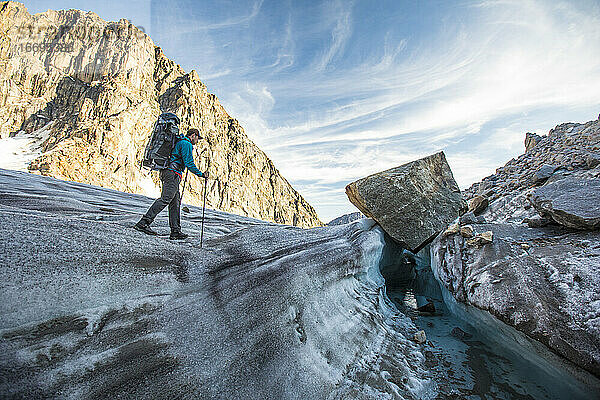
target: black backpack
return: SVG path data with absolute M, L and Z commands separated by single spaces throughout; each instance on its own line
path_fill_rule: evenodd
M 175 145 L 179 138 L 179 129 L 180 119 L 174 113 L 164 113 L 159 116 L 157 121 L 151 134 L 145 150 L 142 162 L 142 166 L 153 170 L 160 170 L 169 167 L 170 155 Z

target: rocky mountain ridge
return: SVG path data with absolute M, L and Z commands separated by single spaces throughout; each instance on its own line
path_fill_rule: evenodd
M 526 151 L 521 155 L 509 161 L 504 166 L 497 169 L 495 174 L 483 178 L 481 182 L 475 183 L 463 192 L 464 199 L 471 200 L 477 195 L 487 196 L 489 203 L 512 192 L 521 191 L 532 188 L 544 183 L 552 173 L 559 170 L 572 171 L 579 169 L 592 169 L 600 164 L 600 120 L 596 120 L 585 123 L 565 123 L 558 125 L 545 136 L 540 136 L 534 133 L 526 133 L 525 144 Z
M 29 136 L 37 139 L 37 155 L 28 167 L 30 171 L 69 180 L 97 185 L 132 193 L 147 193 L 149 187 L 156 187 L 159 178 L 154 174 L 150 177 L 139 169 L 139 163 L 152 126 L 161 112 L 174 112 L 182 119 L 181 131 L 197 126 L 205 139 L 196 148 L 196 163 L 201 170 L 208 170 L 211 176 L 218 178 L 208 182 L 207 205 L 213 208 L 274 222 L 306 227 L 322 225 L 313 209 L 279 172 L 269 158 L 246 135 L 239 122 L 229 115 L 214 94 L 209 93 L 195 71 L 187 73 L 177 64 L 165 56 L 162 50 L 144 33 L 125 19 L 115 22 L 106 22 L 94 13 L 77 10 L 48 11 L 31 16 L 22 3 L 4 2 L 0 4 L 0 76 L 0 138 Z M 183 202 L 198 205 L 202 200 L 202 180 L 190 177 Z

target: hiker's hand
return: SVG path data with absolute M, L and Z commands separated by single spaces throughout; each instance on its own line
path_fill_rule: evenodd
M 207 179 L 209 178 L 209 174 L 207 170 L 206 172 L 203 172 L 202 177 L 203 177 Z

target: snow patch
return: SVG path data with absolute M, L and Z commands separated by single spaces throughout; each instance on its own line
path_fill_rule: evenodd
M 22 171 L 28 171 L 28 165 L 42 154 L 42 144 L 48 139 L 51 134 L 51 130 L 52 124 L 50 123 L 43 127 L 29 134 L 21 133 L 16 136 L 3 139 L 0 139 L 0 168 Z

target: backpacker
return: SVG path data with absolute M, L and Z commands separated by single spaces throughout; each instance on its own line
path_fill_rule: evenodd
M 144 153 L 144 157 L 142 161 L 142 167 L 150 168 L 152 170 L 158 170 L 167 168 L 169 164 L 171 152 L 179 138 L 179 128 L 180 120 L 174 113 L 164 113 L 159 116 L 149 140 Z

